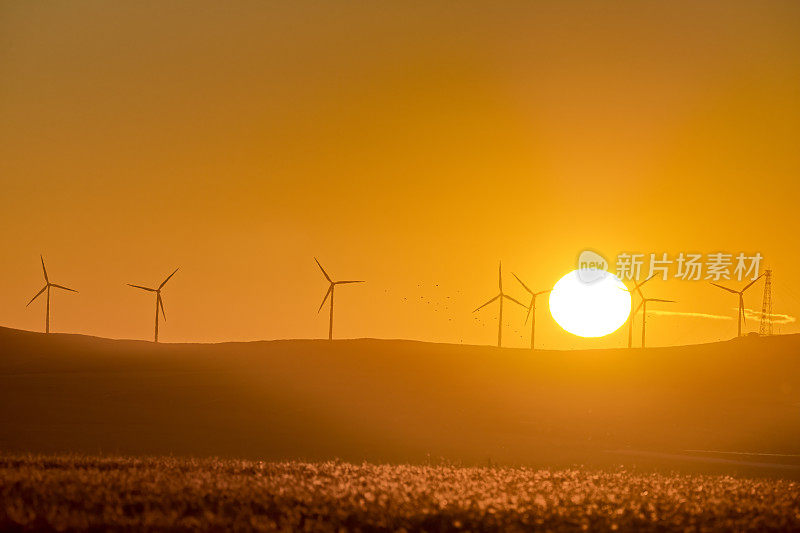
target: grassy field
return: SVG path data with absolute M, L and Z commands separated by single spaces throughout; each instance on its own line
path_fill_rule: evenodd
M 450 530 L 517 531 L 536 527 L 553 530 L 753 530 L 800 530 L 800 483 L 783 480 L 753 479 L 716 476 L 640 473 L 622 470 L 610 471 L 438 466 L 397 466 L 332 462 L 312 463 L 160 458 L 107 458 L 84 456 L 5 456 L 0 456 L 0 530 L 285 530 L 329 531 L 352 530 Z
M 800 336 L 747 339 L 704 345 L 640 350 L 536 351 L 365 339 L 329 342 L 296 340 L 246 343 L 160 345 L 68 335 L 48 335 L 0 329 L 0 530 L 402 530 L 581 530 L 800 530 Z

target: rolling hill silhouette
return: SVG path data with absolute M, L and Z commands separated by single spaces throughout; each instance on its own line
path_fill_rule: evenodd
M 578 463 L 603 466 L 623 462 L 659 462 L 670 465 L 694 463 L 706 468 L 780 469 L 796 476 L 800 463 L 800 417 L 800 335 L 740 339 L 712 344 L 663 348 L 574 351 L 540 351 L 389 340 L 297 340 L 210 344 L 165 344 L 58 334 L 50 335 L 0 328 L 0 451 L 200 455 L 277 459 L 340 459 L 418 463 L 441 458 L 470 464 L 490 462 L 547 465 Z

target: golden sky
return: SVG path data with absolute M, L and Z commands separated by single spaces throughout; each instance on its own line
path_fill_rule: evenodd
M 613 260 L 618 252 L 760 252 L 775 271 L 774 311 L 800 315 L 800 268 L 797 241 L 800 180 L 800 4 L 793 2 L 503 2 L 231 2 L 93 2 L 41 3 L 8 1 L 0 4 L 0 235 L 4 245 L 0 267 L 0 325 L 28 329 L 43 328 L 43 301 L 24 306 L 42 285 L 38 254 L 44 254 L 52 280 L 78 289 L 80 294 L 55 293 L 52 320 L 53 331 L 149 339 L 154 299 L 123 284 L 156 284 L 178 266 L 182 267 L 163 293 L 168 321 L 160 330 L 163 341 L 217 341 L 327 336 L 327 315 L 315 313 L 327 287 L 312 258 L 316 255 L 334 277 L 367 280 L 367 284 L 337 288 L 336 336 L 378 337 L 489 344 L 496 340 L 495 310 L 470 311 L 495 294 L 497 261 L 504 260 L 508 293 L 523 298 L 511 270 L 536 289 L 548 288 L 573 267 L 580 250 L 594 248 Z M 651 281 L 646 294 L 680 301 L 669 310 L 731 316 L 731 321 L 672 315 L 648 315 L 648 345 L 708 342 L 735 335 L 735 297 L 701 282 Z M 597 340 L 574 338 L 552 323 L 544 300 L 539 306 L 537 340 L 545 348 L 621 346 L 625 331 Z M 527 346 L 524 311 L 506 309 L 508 345 Z M 762 284 L 748 292 L 747 307 L 760 309 Z

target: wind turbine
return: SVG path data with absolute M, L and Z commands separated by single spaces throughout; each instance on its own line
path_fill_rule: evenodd
M 632 348 L 632 342 L 633 324 L 636 312 L 638 311 L 638 306 L 635 311 L 633 305 L 631 305 L 631 311 L 629 317 L 628 345 L 628 348 Z M 643 302 L 644 298 L 645 299 L 640 287 L 653 278 L 656 275 L 654 274 L 642 281 L 636 283 L 633 290 L 629 291 L 630 292 L 636 291 L 639 295 Z
M 329 286 L 324 298 L 318 309 L 318 313 L 319 313 L 330 295 L 329 333 L 328 340 L 332 340 L 334 309 L 334 289 L 336 285 L 359 283 L 363 283 L 363 280 L 355 280 L 333 281 L 316 258 L 314 258 L 316 262 L 329 284 Z
M 512 297 L 503 292 L 502 277 L 502 266 L 500 262 L 499 269 L 499 279 L 498 277 L 499 294 L 474 310 L 473 313 L 499 299 L 499 304 L 498 337 L 498 347 L 501 347 L 502 341 L 502 329 L 503 307 L 503 299 L 507 299 L 519 305 L 524 308 L 526 308 L 526 306 Z
M 537 296 L 551 292 L 552 289 L 537 292 L 533 292 L 513 271 L 512 274 L 523 287 L 531 296 L 531 300 L 526 317 L 526 324 L 529 317 L 531 320 L 531 349 L 534 350 L 535 324 L 535 318 L 536 300 Z
M 29 301 L 26 307 L 32 303 L 42 294 L 46 291 L 46 333 L 50 333 L 50 310 L 51 288 L 56 288 L 77 293 L 78 291 L 61 285 L 49 282 L 49 279 L 42 256 L 40 255 L 45 282 L 45 286 Z
M 162 296 L 161 295 L 161 291 L 166 284 L 175 274 L 180 268 L 176 268 L 156 289 L 132 284 L 128 284 L 129 286 L 150 292 L 156 293 L 155 323 L 154 343 L 158 343 L 159 325 L 159 309 L 160 309 L 165 322 L 166 319 Z
M 675 303 L 675 301 L 671 300 L 655 298 L 642 298 L 642 300 L 634 313 L 638 312 L 639 308 L 642 308 L 642 322 L 642 348 L 646 347 L 645 346 L 645 339 L 646 317 L 646 310 L 648 302 L 654 302 Z
M 716 283 L 710 282 L 713 285 L 731 293 L 738 294 L 739 298 L 738 321 L 738 329 L 737 336 L 742 336 L 742 327 L 745 323 L 744 302 L 743 293 L 761 278 L 766 272 L 760 275 L 745 286 L 740 292 L 723 286 Z

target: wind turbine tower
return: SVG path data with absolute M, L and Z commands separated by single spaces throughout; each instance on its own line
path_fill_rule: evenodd
M 737 336 L 741 337 L 743 325 L 745 324 L 745 309 L 743 296 L 746 290 L 748 289 L 762 277 L 766 275 L 766 271 L 746 285 L 743 289 L 739 291 L 711 282 L 710 283 L 715 286 L 728 292 L 738 295 L 739 304 L 738 311 L 738 327 Z
M 526 317 L 526 323 L 529 317 L 531 320 L 531 340 L 530 342 L 531 350 L 535 349 L 534 339 L 535 337 L 536 297 L 551 292 L 552 289 L 536 292 L 532 291 L 517 275 L 512 272 L 512 274 L 523 287 L 531 296 L 531 300 Z
M 765 280 L 764 290 L 762 304 L 761 318 L 759 330 L 759 334 L 763 336 L 769 335 L 773 335 L 772 310 L 772 270 L 766 270 L 764 274 Z
M 157 288 L 151 288 L 143 286 L 131 284 L 127 285 L 149 292 L 156 293 L 155 316 L 155 325 L 154 342 L 158 344 L 159 328 L 159 310 L 161 311 L 164 321 L 166 321 L 164 306 L 161 291 L 166 284 L 175 274 L 180 268 L 176 268 L 174 272 L 167 277 Z
M 500 262 L 499 269 L 499 278 L 498 276 L 499 293 L 488 301 L 474 310 L 473 312 L 476 312 L 480 309 L 499 299 L 498 337 L 498 347 L 501 347 L 502 343 L 503 307 L 504 299 L 507 299 L 519 305 L 524 308 L 528 307 L 517 300 L 503 292 L 502 275 L 502 266 Z
M 633 329 L 634 323 L 635 315 L 639 308 L 640 307 L 634 308 L 631 304 L 631 311 L 629 317 L 628 340 L 628 348 L 632 348 Z M 634 290 L 629 292 L 633 293 L 635 291 L 637 292 L 641 300 L 644 302 L 645 298 L 641 290 L 641 286 L 642 286 L 647 282 L 652 279 L 656 275 L 651 275 L 651 276 L 640 282 L 635 283 Z
M 43 272 L 45 282 L 45 286 L 30 300 L 26 306 L 27 307 L 41 295 L 46 292 L 46 324 L 45 333 L 50 333 L 50 313 L 51 293 L 51 289 L 55 288 L 77 293 L 78 291 L 61 285 L 50 282 L 43 258 L 44 257 L 40 256 Z
M 639 305 L 634 313 L 638 312 L 638 308 L 642 308 L 642 336 L 641 347 L 644 348 L 645 346 L 646 319 L 647 302 L 652 302 L 675 303 L 675 301 L 666 299 L 652 298 L 643 298 Z
M 360 283 L 364 283 L 364 280 L 355 280 L 333 281 L 322 266 L 318 260 L 314 258 L 318 266 L 322 272 L 325 278 L 330 284 L 322 302 L 319 307 L 318 312 L 319 313 L 330 295 L 329 331 L 329 335 L 328 339 L 332 340 L 334 312 L 334 290 L 337 285 Z

